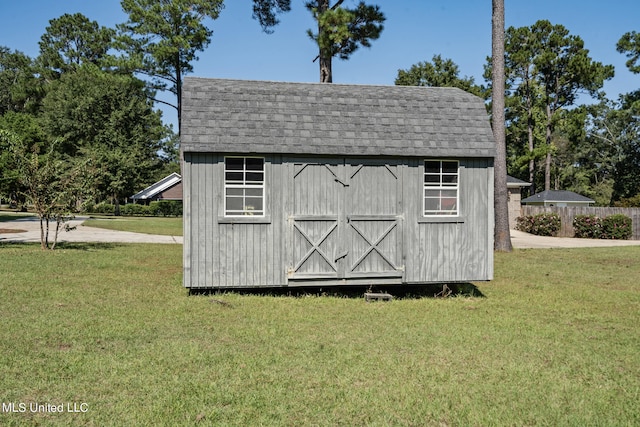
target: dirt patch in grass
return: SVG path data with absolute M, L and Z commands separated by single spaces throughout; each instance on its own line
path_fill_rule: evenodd
M 0 234 L 20 233 L 26 232 L 28 230 L 16 229 L 12 229 L 0 228 Z

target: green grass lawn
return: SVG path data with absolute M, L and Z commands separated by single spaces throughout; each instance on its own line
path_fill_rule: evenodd
M 34 214 L 28 213 L 6 212 L 1 212 L 0 210 L 0 222 L 14 221 L 15 220 L 25 217 L 31 216 L 35 216 Z
M 460 426 L 525 425 L 625 426 L 640 425 L 640 247 L 546 250 L 519 250 L 509 254 L 496 254 L 496 280 L 475 285 L 485 297 L 407 298 L 368 304 L 363 299 L 334 296 L 299 297 L 233 293 L 191 296 L 181 287 L 181 245 L 68 244 L 55 251 L 41 251 L 37 245 L 0 244 L 0 349 L 2 403 L 26 404 L 25 413 L 0 413 L 0 425 L 121 425 L 354 426 Z M 29 405 L 34 403 L 82 407 L 86 413 L 30 413 Z
M 136 232 L 150 234 L 178 236 L 183 236 L 182 218 L 148 217 L 124 217 L 103 216 L 99 217 L 93 217 L 83 223 L 82 225 L 113 230 Z

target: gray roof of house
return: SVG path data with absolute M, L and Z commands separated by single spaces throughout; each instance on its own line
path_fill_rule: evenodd
M 524 181 L 509 175 L 507 175 L 507 187 L 509 188 L 514 187 L 512 188 L 531 186 L 531 183 Z
M 204 152 L 261 153 L 333 155 L 472 157 L 494 157 L 495 144 L 484 102 L 479 98 L 456 88 L 436 88 L 397 86 L 380 86 L 228 80 L 219 79 L 185 78 L 183 86 L 181 144 L 184 151 Z
M 143 200 L 151 198 L 173 186 L 181 182 L 181 175 L 175 172 L 157 182 L 151 185 L 130 197 L 131 199 L 138 200 Z
M 586 202 L 595 203 L 595 201 L 591 199 L 574 192 L 570 191 L 562 190 L 546 190 L 539 193 L 533 195 L 521 201 L 524 204 L 530 202 L 545 202 L 543 201 L 552 202 Z

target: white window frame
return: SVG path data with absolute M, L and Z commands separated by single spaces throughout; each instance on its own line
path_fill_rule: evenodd
M 422 204 L 424 217 L 458 217 L 460 214 L 460 193 L 459 189 L 460 175 L 460 164 L 459 160 L 447 159 L 425 159 L 424 162 Z M 427 162 L 438 162 L 438 172 L 427 171 Z M 451 194 L 455 192 L 455 204 L 453 209 L 443 206 L 443 202 L 454 198 Z M 447 163 L 456 163 L 455 173 L 446 171 L 443 165 Z M 438 200 L 437 209 L 427 209 L 427 200 Z M 433 194 L 437 192 L 437 196 Z
M 224 211 L 224 217 L 235 218 L 260 217 L 265 217 L 266 205 L 266 193 L 265 189 L 266 177 L 266 162 L 264 157 L 244 156 L 224 156 L 224 191 L 223 195 Z M 227 169 L 227 159 L 243 159 L 243 164 L 242 169 Z M 262 170 L 247 169 L 247 159 L 262 159 Z M 238 199 L 242 199 L 242 209 L 228 209 L 227 203 L 229 198 Z M 253 199 L 261 199 L 262 203 L 262 209 L 252 209 L 247 199 Z M 247 180 L 248 174 L 262 174 L 262 180 Z M 242 179 L 228 179 L 228 173 L 242 173 Z M 240 194 L 229 194 L 230 192 L 238 193 Z M 246 194 L 252 192 L 257 194 Z

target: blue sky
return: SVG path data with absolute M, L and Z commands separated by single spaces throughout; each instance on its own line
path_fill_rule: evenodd
M 399 69 L 406 69 L 417 62 L 430 60 L 435 53 L 458 63 L 462 75 L 474 77 L 477 83 L 483 83 L 482 74 L 486 58 L 491 53 L 491 0 L 370 0 L 380 6 L 387 18 L 382 36 L 368 49 L 361 49 L 348 61 L 335 60 L 333 67 L 334 83 L 392 85 Z M 317 54 L 314 44 L 306 35 L 306 30 L 314 27 L 314 22 L 304 6 L 304 0 L 292 0 L 292 12 L 281 16 L 281 22 L 272 35 L 264 34 L 257 22 L 251 18 L 251 0 L 227 0 L 219 20 L 207 22 L 214 32 L 210 46 L 198 55 L 200 60 L 194 64 L 194 76 L 208 77 L 305 82 L 318 81 L 318 64 L 311 61 Z M 547 19 L 554 24 L 562 24 L 573 34 L 582 38 L 593 59 L 616 67 L 616 76 L 603 87 L 610 99 L 640 88 L 640 75 L 632 75 L 624 65 L 626 58 L 615 51 L 615 44 L 624 32 L 633 30 L 640 31 L 640 2 L 636 0 L 611 0 L 607 2 L 591 0 L 539 0 L 533 1 L 505 0 L 505 26 L 528 26 L 540 19 Z M 102 25 L 112 27 L 127 20 L 118 0 L 0 0 L 0 44 L 34 57 L 38 55 L 38 42 L 50 20 L 67 13 L 79 12 Z M 175 123 L 175 113 L 165 109 L 165 121 Z M 356 4 L 357 0 L 347 0 L 346 4 Z

